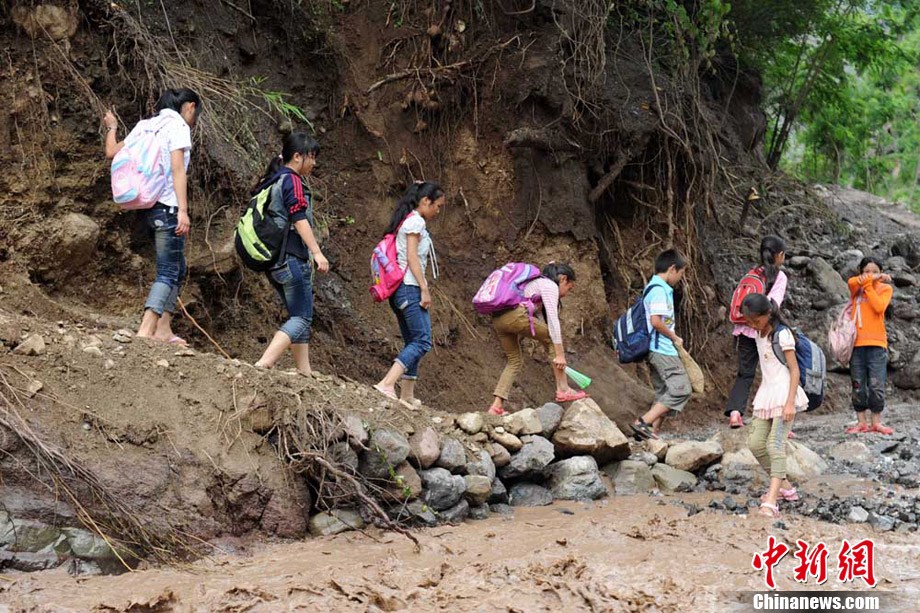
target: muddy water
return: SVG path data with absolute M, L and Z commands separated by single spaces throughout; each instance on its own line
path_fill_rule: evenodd
M 739 592 L 763 589 L 762 573 L 751 568 L 752 554 L 764 550 L 771 533 L 795 548 L 795 539 L 826 542 L 830 551 L 829 580 L 819 590 L 848 589 L 836 580 L 836 554 L 842 538 L 876 537 L 875 568 L 880 590 L 897 592 L 903 605 L 920 597 L 920 537 L 915 534 L 874 534 L 868 526 L 837 526 L 797 517 L 784 517 L 784 530 L 765 517 L 722 514 L 708 509 L 688 517 L 686 503 L 705 508 L 712 496 L 701 494 L 676 497 L 620 496 L 594 504 L 566 503 L 538 509 L 518 509 L 513 520 L 495 516 L 485 521 L 419 531 L 420 552 L 403 536 L 381 532 L 353 533 L 295 543 L 265 544 L 246 556 L 223 554 L 182 569 L 155 569 L 115 576 L 74 579 L 61 570 L 0 578 L 0 602 L 9 602 L 12 610 L 81 611 L 96 609 L 122 611 L 268 611 L 291 610 L 363 611 L 436 610 L 515 611 L 621 611 L 641 609 L 711 611 L 739 609 Z M 808 589 L 792 579 L 794 563 L 791 553 L 776 567 L 778 589 Z

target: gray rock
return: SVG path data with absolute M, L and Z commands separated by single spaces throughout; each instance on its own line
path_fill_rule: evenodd
M 508 493 L 506 487 L 500 479 L 497 478 L 493 480 L 491 487 L 491 492 L 488 501 L 491 504 L 508 503 Z
M 650 467 L 644 462 L 632 460 L 622 460 L 624 461 L 610 463 L 604 466 L 603 471 L 612 479 L 616 494 L 630 494 L 645 493 L 657 487 Z
M 786 265 L 790 268 L 796 270 L 800 270 L 806 268 L 810 262 L 811 258 L 807 256 L 793 256 L 786 261 Z
M 335 464 L 353 471 L 357 471 L 359 464 L 359 457 L 352 447 L 346 441 L 342 441 L 332 444 L 329 448 L 329 460 Z
M 545 438 L 550 439 L 560 425 L 565 411 L 563 407 L 555 403 L 547 403 L 537 409 L 537 414 L 543 429 L 542 434 Z
M 914 287 L 920 284 L 918 281 L 916 276 L 910 273 L 903 271 L 895 271 L 891 273 L 892 283 L 898 288 Z
M 483 414 L 475 412 L 471 412 L 469 413 L 464 413 L 456 418 L 456 422 L 458 427 L 465 432 L 471 435 L 477 434 L 482 430 L 484 423 Z
M 627 458 L 630 452 L 628 440 L 592 399 L 587 398 L 572 403 L 565 413 L 561 422 L 552 439 L 560 456 L 591 455 L 602 463 Z
M 314 515 L 310 518 L 308 525 L 310 533 L 314 536 L 329 536 L 352 530 L 363 528 L 365 524 L 361 516 L 356 511 L 344 509 L 336 509 L 329 512 L 321 512 Z
M 37 521 L 14 518 L 9 518 L 5 512 L 0 517 L 0 550 L 7 549 L 14 551 L 36 553 L 55 545 L 64 537 L 59 529 L 53 526 Z
M 892 378 L 894 385 L 901 389 L 910 390 L 920 389 L 920 349 L 914 353 L 910 361 Z
M 553 444 L 543 437 L 533 436 L 525 443 L 520 451 L 512 456 L 511 461 L 508 465 L 498 470 L 501 479 L 514 479 L 541 474 L 544 468 L 552 462 L 555 456 Z
M 553 496 L 549 490 L 533 483 L 525 482 L 515 483 L 511 488 L 509 497 L 511 506 L 533 507 L 540 506 L 546 506 L 552 504 Z
M 858 265 L 864 256 L 863 252 L 857 249 L 850 249 L 841 252 L 836 255 L 833 260 L 833 266 L 839 272 L 844 280 L 858 273 Z
M 474 454 L 478 459 L 474 461 L 467 463 L 466 468 L 466 474 L 471 475 L 478 475 L 487 477 L 490 482 L 496 477 L 496 467 L 488 451 L 481 450 Z M 510 454 L 509 459 L 510 462 Z
M 368 449 L 360 454 L 359 471 L 370 478 L 384 479 L 390 476 L 390 471 L 407 459 L 410 451 L 408 440 L 400 433 L 388 428 L 382 428 L 374 431 L 369 438 Z
M 533 408 L 526 408 L 504 418 L 503 422 L 504 426 L 508 432 L 517 436 L 523 436 L 543 433 L 543 426 L 537 413 Z
M 489 512 L 489 504 L 482 504 L 484 505 L 470 507 L 469 512 L 469 518 L 473 520 L 483 520 L 488 518 Z
M 828 466 L 825 460 L 816 453 L 803 445 L 795 441 L 787 441 L 786 454 L 787 477 L 790 481 L 795 482 L 805 481 L 815 476 L 822 474 L 828 470 Z
M 502 503 L 498 504 L 490 504 L 489 507 L 490 512 L 500 515 L 505 516 L 513 516 L 514 512 L 512 507 L 507 504 Z
M 869 518 L 869 514 L 863 507 L 859 506 L 852 507 L 848 516 L 848 521 L 855 523 L 863 523 L 867 522 Z
M 650 467 L 658 463 L 659 460 L 656 454 L 649 451 L 638 451 L 638 452 L 631 454 L 628 459 L 645 463 Z
M 675 468 L 667 464 L 660 463 L 651 468 L 652 474 L 660 490 L 664 492 L 669 492 L 688 491 L 697 484 L 697 479 L 692 473 Z
M 601 479 L 596 460 L 590 456 L 577 456 L 551 464 L 543 471 L 547 480 L 546 484 L 556 499 L 573 500 L 594 500 L 607 495 L 607 489 Z
M 808 264 L 808 270 L 812 277 L 816 286 L 828 295 L 832 299 L 832 303 L 835 304 L 846 301 L 849 297 L 849 291 L 846 283 L 838 272 L 826 261 L 822 258 L 816 257 Z
M 758 462 L 750 450 L 746 447 L 742 447 L 737 451 L 724 453 L 721 462 L 720 478 L 724 481 L 733 480 L 740 480 L 750 482 L 756 482 L 763 481 L 762 471 Z
M 410 449 L 410 460 L 418 467 L 425 469 L 431 467 L 438 459 L 440 455 L 440 439 L 436 431 L 432 427 L 427 427 L 413 434 L 409 439 Z
M 905 258 L 900 256 L 894 256 L 888 258 L 885 263 L 885 270 L 892 271 L 897 271 L 908 270 L 909 267 Z
M 893 304 L 892 309 L 892 313 L 895 318 L 908 322 L 913 321 L 918 317 L 917 308 L 914 304 L 910 302 L 898 301 Z
M 115 553 L 106 541 L 97 535 L 86 530 L 70 527 L 72 528 L 64 528 L 60 531 L 67 537 L 67 543 L 72 554 L 78 557 L 88 559 L 117 559 Z
M 420 500 L 414 500 L 407 505 L 406 509 L 412 517 L 424 524 L 430 526 L 438 525 L 439 521 L 438 517 L 434 512 L 427 504 Z
M 466 465 L 467 461 L 466 453 L 462 443 L 456 439 L 447 436 L 442 442 L 441 452 L 435 465 L 453 472 L 457 472 Z
M 878 514 L 874 512 L 870 512 L 868 522 L 875 530 L 882 532 L 890 531 L 894 529 L 895 520 L 888 516 Z
M 466 483 L 463 477 L 458 475 L 453 475 L 447 470 L 443 468 L 426 469 L 419 472 L 425 492 L 422 497 L 433 510 L 440 511 L 450 508 L 459 502 L 466 489 Z
M 443 522 L 452 523 L 459 523 L 465 520 L 470 515 L 470 504 L 465 500 L 460 500 L 459 502 L 451 507 L 440 512 L 439 517 Z
M 13 353 L 18 355 L 33 356 L 38 356 L 44 354 L 46 351 L 46 345 L 44 339 L 40 334 L 32 333 L 29 337 L 14 348 Z
M 834 460 L 856 464 L 861 463 L 869 463 L 873 461 L 873 455 L 869 448 L 861 441 L 845 441 L 834 446 L 827 452 L 827 456 Z
M 492 480 L 486 476 L 476 475 L 467 475 L 463 477 L 466 485 L 465 498 L 474 506 L 479 506 L 487 502 L 491 495 L 492 491 Z
M 680 470 L 694 472 L 718 460 L 723 456 L 722 446 L 716 441 L 710 440 L 708 441 L 686 441 L 669 446 L 664 463 Z
M 506 448 L 510 453 L 514 453 L 522 449 L 523 443 L 518 437 L 503 430 L 495 429 L 489 434 L 493 441 Z
M 509 464 L 511 460 L 511 454 L 505 447 L 496 443 L 488 445 L 490 456 L 496 468 L 500 468 Z

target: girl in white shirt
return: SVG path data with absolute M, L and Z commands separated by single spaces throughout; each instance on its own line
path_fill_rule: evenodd
M 171 320 L 176 308 L 180 289 L 187 270 L 184 250 L 186 237 L 191 226 L 188 209 L 187 174 L 191 148 L 191 129 L 195 124 L 202 108 L 201 98 L 189 88 L 165 89 L 156 105 L 157 119 L 160 123 L 157 136 L 161 141 L 166 179 L 166 185 L 155 206 L 141 212 L 154 238 L 156 253 L 156 278 L 147 297 L 144 314 L 136 336 L 185 346 L 187 341 L 174 334 L 171 326 Z M 106 158 L 111 159 L 124 147 L 124 141 L 117 142 L 117 120 L 111 112 L 106 112 L 103 121 L 107 129 L 105 144 Z

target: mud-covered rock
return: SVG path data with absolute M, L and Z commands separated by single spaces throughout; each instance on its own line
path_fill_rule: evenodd
M 753 482 L 762 480 L 760 464 L 756 459 L 751 451 L 746 447 L 742 447 L 738 451 L 728 452 L 724 454 L 720 463 L 721 464 L 720 477 L 722 481 L 732 480 L 736 480 L 748 482 Z
M 666 454 L 665 463 L 677 469 L 689 472 L 694 472 L 718 460 L 723 454 L 722 446 L 717 441 L 710 440 L 706 441 L 685 441 L 670 446 Z
M 483 520 L 488 518 L 490 511 L 488 504 L 484 504 L 479 506 L 471 506 L 469 510 L 469 519 L 474 520 Z
M 487 502 L 491 495 L 492 489 L 492 480 L 486 476 L 476 475 L 467 475 L 463 477 L 466 483 L 466 490 L 464 495 L 471 505 L 478 506 Z
M 609 476 L 614 485 L 614 489 L 617 494 L 634 494 L 648 492 L 657 487 L 656 482 L 652 474 L 651 468 L 644 462 L 627 459 L 619 462 L 610 463 L 604 466 L 602 470 Z
M 528 507 L 547 506 L 553 503 L 553 494 L 547 489 L 539 485 L 528 482 L 521 482 L 513 485 L 509 493 L 510 506 Z
M 381 428 L 374 431 L 370 437 L 367 450 L 360 454 L 359 471 L 370 478 L 385 479 L 389 477 L 390 470 L 406 460 L 410 451 L 409 441 L 400 433 L 388 428 Z
M 520 451 L 512 455 L 510 464 L 497 470 L 502 479 L 515 479 L 540 475 L 545 467 L 551 463 L 555 457 L 553 444 L 541 436 L 530 436 Z
M 546 479 L 546 485 L 556 499 L 575 500 L 594 500 L 607 495 L 607 489 L 601 479 L 596 460 L 590 456 L 576 456 L 549 465 L 544 471 Z
M 42 335 L 33 333 L 28 336 L 27 338 L 14 348 L 13 353 L 15 354 L 27 356 L 38 356 L 43 355 L 46 351 L 46 344 Z
M 560 456 L 591 455 L 599 462 L 604 463 L 618 459 L 625 459 L 630 453 L 628 440 L 592 399 L 588 398 L 573 403 L 566 411 L 561 422 L 552 439 Z
M 62 41 L 73 37 L 79 25 L 79 18 L 75 7 L 58 5 L 49 3 L 39 3 L 33 6 L 26 4 L 17 4 L 12 10 L 12 17 L 17 26 L 23 30 L 30 38 L 35 39 L 47 37 L 55 41 Z
M 345 509 L 336 509 L 329 512 L 321 512 L 312 516 L 309 521 L 309 530 L 312 535 L 318 537 L 335 535 L 346 531 L 364 528 L 365 523 L 360 514 L 353 510 Z
M 833 460 L 855 464 L 865 464 L 873 461 L 873 455 L 869 448 L 862 441 L 845 441 L 834 446 L 827 452 L 827 456 Z
M 813 451 L 800 443 L 793 441 L 787 441 L 786 465 L 787 469 L 787 476 L 790 481 L 797 482 L 803 481 L 824 473 L 828 468 L 826 461 Z
M 305 488 L 300 488 L 302 496 L 299 500 L 289 496 L 274 494 L 265 506 L 260 519 L 260 525 L 265 531 L 283 538 L 300 538 L 305 534 L 308 528 L 307 521 L 311 498 L 310 492 Z
M 697 484 L 697 479 L 692 473 L 678 469 L 666 464 L 660 463 L 651 468 L 651 472 L 660 490 L 667 492 L 673 492 L 688 491 Z

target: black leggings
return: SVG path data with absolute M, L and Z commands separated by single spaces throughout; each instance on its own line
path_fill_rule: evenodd
M 743 415 L 745 411 L 758 364 L 758 352 L 755 340 L 743 335 L 735 336 L 738 359 L 738 367 L 736 379 L 729 395 L 724 415 L 729 416 L 733 411 L 737 411 Z

